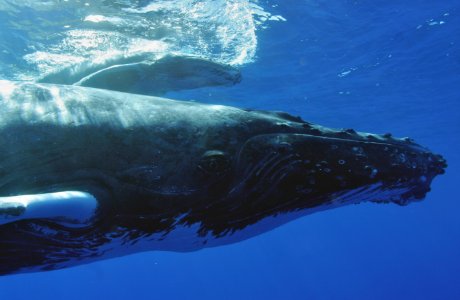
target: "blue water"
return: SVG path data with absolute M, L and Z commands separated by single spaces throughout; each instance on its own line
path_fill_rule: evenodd
M 348 1 L 260 1 L 259 5 L 275 15 L 283 16 L 287 21 L 271 22 L 256 31 L 258 42 L 254 58 L 240 65 L 244 81 L 232 87 L 211 88 L 167 93 L 168 97 L 253 108 L 288 111 L 309 121 L 332 127 L 343 127 L 378 133 L 391 132 L 396 136 L 409 136 L 447 159 L 449 166 L 445 175 L 436 178 L 425 201 L 404 207 L 392 205 L 360 204 L 314 214 L 290 223 L 270 232 L 237 244 L 190 253 L 144 253 L 59 271 L 0 277 L 0 299 L 363 299 L 460 299 L 460 224 L 458 194 L 460 163 L 460 37 L 460 2 L 451 0 L 439 1 L 422 0 Z M 1 32 L 0 36 L 12 36 L 11 32 Z

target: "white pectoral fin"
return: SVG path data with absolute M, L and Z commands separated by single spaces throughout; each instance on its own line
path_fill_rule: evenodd
M 92 195 L 88 193 L 77 191 L 64 191 L 55 193 L 24 195 L 4 197 L 0 197 L 0 225 L 15 222 L 20 220 L 35 219 L 44 219 L 54 221 L 68 226 L 77 227 L 89 225 L 94 217 L 98 206 L 96 198 Z

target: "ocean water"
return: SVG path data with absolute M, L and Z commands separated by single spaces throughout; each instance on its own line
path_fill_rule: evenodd
M 22 1 L 0 0 L 0 79 L 33 81 L 62 70 L 91 63 L 102 66 L 134 57 L 152 61 L 169 54 L 195 56 L 230 65 L 241 70 L 242 82 L 232 86 L 203 88 L 168 92 L 165 96 L 170 98 L 269 110 L 282 110 L 325 126 L 381 133 L 390 132 L 397 136 L 409 136 L 447 159 L 449 165 L 446 174 L 436 178 L 425 200 L 405 207 L 379 204 L 359 204 L 313 214 L 246 241 L 231 245 L 188 253 L 148 252 L 57 271 L 0 277 L 0 299 L 209 299 L 460 299 L 460 223 L 457 191 L 460 167 L 460 65 L 460 3 L 451 0 L 365 1 L 243 1 L 179 1 Z

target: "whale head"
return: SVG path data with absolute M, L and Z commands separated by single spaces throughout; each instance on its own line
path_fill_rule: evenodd
M 235 122 L 214 122 L 213 126 L 200 130 L 195 139 L 190 139 L 190 128 L 182 127 L 179 134 L 168 134 L 173 146 L 154 155 L 149 154 L 139 165 L 119 173 L 118 181 L 123 188 L 116 193 L 121 200 L 117 207 L 117 219 L 125 226 L 149 228 L 151 221 L 160 218 L 173 219 L 182 224 L 191 225 L 198 224 L 200 235 L 220 238 L 244 229 L 268 218 L 275 220 L 270 225 L 256 231 L 263 232 L 295 218 L 314 212 L 360 202 L 391 203 L 403 206 L 424 198 L 429 191 L 432 180 L 447 167 L 446 161 L 440 156 L 417 144 L 409 138 L 395 138 L 388 134 L 381 135 L 357 132 L 351 129 L 333 129 L 309 123 L 285 113 L 258 111 L 239 111 Z M 144 161 L 157 163 L 147 165 Z M 285 218 L 277 218 L 281 214 Z
M 211 146 L 202 157 L 198 168 L 211 178 L 213 184 L 209 185 L 213 199 L 206 202 L 206 206 L 191 211 L 189 215 L 191 222 L 200 222 L 203 232 L 211 232 L 216 236 L 224 236 L 229 233 L 233 233 L 266 218 L 275 218 L 279 215 L 289 216 L 282 223 L 294 218 L 317 211 L 359 202 L 392 203 L 403 206 L 415 201 L 423 199 L 430 190 L 431 181 L 438 175 L 442 174 L 447 166 L 446 161 L 439 155 L 433 153 L 408 138 L 393 138 L 390 133 L 381 135 L 356 132 L 351 129 L 336 130 L 308 123 L 296 117 L 283 113 L 252 111 L 253 119 L 248 131 L 254 133 L 245 135 L 233 152 L 226 152 Z M 275 220 L 271 226 L 275 227 L 279 225 Z

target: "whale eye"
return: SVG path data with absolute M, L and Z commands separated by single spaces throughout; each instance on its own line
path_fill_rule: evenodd
M 208 173 L 221 173 L 226 171 L 229 167 L 230 163 L 228 158 L 226 154 L 221 151 L 216 150 L 212 150 L 204 153 L 199 164 L 199 168 L 203 170 Z

